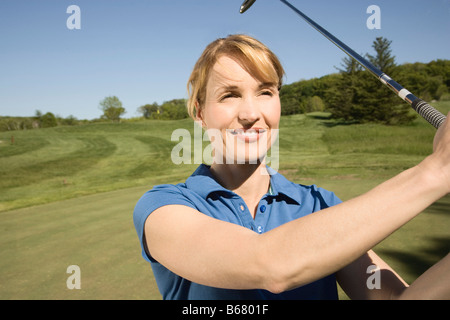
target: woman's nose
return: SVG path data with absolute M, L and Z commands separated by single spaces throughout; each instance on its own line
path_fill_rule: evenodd
M 258 106 L 258 104 L 251 98 L 247 98 L 249 99 L 242 99 L 241 103 L 239 107 L 239 114 L 238 116 L 240 121 L 244 122 L 253 123 L 259 120 L 260 118 L 260 112 Z

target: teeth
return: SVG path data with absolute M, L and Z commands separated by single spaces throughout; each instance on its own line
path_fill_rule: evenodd
M 253 129 L 246 130 L 242 129 L 231 129 L 227 131 L 234 135 L 240 134 L 241 135 L 252 136 L 256 135 L 260 133 L 262 133 L 266 130 L 260 129 L 257 130 Z

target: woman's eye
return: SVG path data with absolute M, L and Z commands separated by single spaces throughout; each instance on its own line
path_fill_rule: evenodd
M 232 93 L 230 93 L 223 95 L 220 99 L 220 101 L 227 100 L 225 99 L 233 98 L 237 97 L 237 95 Z
M 262 90 L 261 95 L 273 96 L 273 95 L 272 91 L 266 90 L 264 91 L 263 92 Z

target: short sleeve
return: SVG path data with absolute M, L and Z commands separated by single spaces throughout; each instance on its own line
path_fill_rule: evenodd
M 342 200 L 336 196 L 334 192 L 329 191 L 319 187 L 318 189 L 317 187 L 317 195 L 319 198 L 321 205 L 321 209 L 324 209 L 342 203 Z
M 144 230 L 145 223 L 148 217 L 152 212 L 161 207 L 167 205 L 184 205 L 195 208 L 193 204 L 177 185 L 158 185 L 144 194 L 138 201 L 134 209 L 133 216 L 134 225 L 141 245 L 143 257 L 150 262 L 151 257 L 146 249 Z

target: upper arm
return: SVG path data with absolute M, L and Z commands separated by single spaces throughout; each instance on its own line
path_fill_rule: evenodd
M 351 299 L 390 299 L 395 297 L 402 293 L 404 289 L 408 286 L 398 274 L 371 249 L 365 254 L 337 272 L 337 279 L 340 286 Z M 373 273 L 375 269 L 377 274 Z
M 167 205 L 159 208 L 150 214 L 145 223 L 144 229 L 146 245 L 152 257 L 167 268 L 180 276 L 194 282 L 210 286 L 233 289 L 252 289 L 261 287 L 262 275 L 258 263 L 258 234 L 238 225 L 218 220 L 205 215 L 194 209 L 183 205 Z

